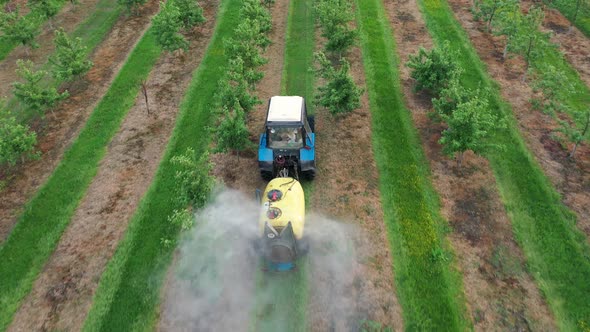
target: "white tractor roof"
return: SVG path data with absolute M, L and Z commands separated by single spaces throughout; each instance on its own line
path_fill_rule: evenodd
M 292 121 L 302 121 L 302 111 L 304 102 L 303 97 L 297 96 L 273 96 L 270 101 L 269 109 L 267 119 L 267 121 L 287 122 Z

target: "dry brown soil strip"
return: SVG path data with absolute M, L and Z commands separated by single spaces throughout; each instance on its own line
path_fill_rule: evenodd
M 471 13 L 469 0 L 450 0 L 449 3 L 455 12 L 455 16 L 467 32 L 478 54 L 487 66 L 489 73 L 500 86 L 503 99 L 511 104 L 521 132 L 529 149 L 534 155 L 553 185 L 562 196 L 563 203 L 577 214 L 577 226 L 587 237 L 590 242 L 590 185 L 590 149 L 586 143 L 578 147 L 575 160 L 571 160 L 567 156 L 568 151 L 552 138 L 552 134 L 559 125 L 548 115 L 532 110 L 529 100 L 535 96 L 528 81 L 523 83 L 521 79 L 525 66 L 523 61 L 519 56 L 503 61 L 502 56 L 503 43 L 502 39 L 485 33 L 479 23 L 474 21 Z
M 285 35 L 289 4 L 289 0 L 278 1 L 271 7 L 272 27 L 269 37 L 272 43 L 262 55 L 269 60 L 260 70 L 265 73 L 263 79 L 257 84 L 256 93 L 263 103 L 255 107 L 248 115 L 247 125 L 250 133 L 250 140 L 256 147 L 265 120 L 267 103 L 267 99 L 272 96 L 280 94 L 281 80 L 283 69 L 285 42 Z M 219 153 L 210 155 L 213 166 L 213 174 L 218 181 L 222 181 L 227 187 L 238 190 L 251 196 L 256 188 L 263 189 L 267 183 L 261 179 L 256 151 L 243 151 L 239 157 L 232 153 Z M 187 321 L 185 317 L 173 317 L 174 312 L 166 309 L 171 307 L 176 298 L 175 293 L 183 288 L 177 286 L 175 278 L 175 268 L 179 261 L 178 250 L 168 271 L 164 285 L 162 289 L 162 304 L 160 308 L 160 320 L 158 326 L 158 331 L 187 331 L 194 327 L 191 321 Z M 212 326 L 213 330 L 223 330 L 224 323 L 220 321 L 218 326 Z M 241 326 L 247 327 L 249 322 L 245 320 Z
M 213 0 L 204 5 L 205 14 L 208 19 L 204 26 L 195 29 L 190 36 L 191 45 L 189 51 L 181 56 L 168 53 L 159 59 L 146 82 L 149 99 L 151 114 L 147 114 L 144 96 L 140 93 L 118 132 L 111 143 L 95 177 L 56 249 L 18 312 L 9 330 L 13 331 L 28 330 L 80 330 L 92 303 L 92 297 L 97 287 L 100 276 L 125 231 L 129 220 L 154 176 L 174 126 L 179 105 L 191 79 L 193 70 L 199 65 L 213 30 L 217 5 Z
M 431 48 L 433 44 L 416 3 L 408 0 L 391 0 L 384 3 L 393 28 L 402 65 L 400 71 L 406 103 L 420 134 L 423 147 L 429 160 L 435 187 L 441 198 L 442 215 L 451 222 L 452 232 L 449 237 L 454 248 L 459 267 L 463 274 L 464 289 L 475 329 L 479 331 L 502 330 L 556 330 L 554 321 L 531 276 L 525 272 L 523 254 L 514 239 L 511 225 L 500 199 L 493 174 L 487 160 L 472 154 L 467 154 L 462 175 L 455 167 L 455 162 L 443 156 L 439 142 L 442 126 L 429 119 L 427 114 L 432 108 L 429 95 L 413 93 L 413 81 L 410 77 L 410 70 L 404 65 L 419 47 Z
M 156 12 L 158 5 L 158 1 L 152 0 L 142 8 L 140 16 L 121 17 L 105 39 L 96 49 L 90 58 L 94 63 L 93 67 L 81 82 L 71 88 L 71 97 L 64 102 L 55 110 L 54 115 L 48 114 L 46 118 L 46 122 L 38 136 L 38 150 L 43 154 L 40 160 L 28 162 L 20 166 L 7 188 L 0 192 L 0 242 L 4 241 L 10 232 L 27 201 L 32 197 L 51 174 L 61 159 L 65 151 L 75 139 L 89 116 L 106 92 L 125 61 L 128 55 L 147 28 L 152 14 Z
M 42 64 L 46 62 L 49 56 L 54 51 L 54 45 L 53 41 L 54 35 L 54 30 L 62 26 L 66 32 L 70 33 L 93 12 L 93 9 L 100 0 L 80 0 L 80 4 L 74 5 L 68 3 L 51 21 L 52 29 L 48 22 L 41 26 L 41 33 L 36 37 L 35 41 L 39 44 L 39 48 L 33 49 L 21 46 L 16 47 L 4 60 L 0 61 L 0 97 L 10 97 L 12 94 L 12 87 L 11 83 L 18 80 L 15 70 L 17 69 L 16 61 L 19 59 L 27 59 L 32 61 L 36 64 Z M 24 13 L 21 9 L 21 14 Z M 27 49 L 29 53 L 27 56 Z

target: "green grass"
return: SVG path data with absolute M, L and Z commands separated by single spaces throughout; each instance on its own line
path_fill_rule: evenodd
M 0 39 L 0 61 L 4 60 L 7 56 L 17 45 L 6 38 L 2 36 Z M 33 11 L 32 11 L 26 15 L 27 19 L 34 19 L 40 29 L 47 19 L 43 16 Z M 62 0 L 60 4 L 60 11 L 68 1 Z
M 51 254 L 96 172 L 100 161 L 106 152 L 108 144 L 119 127 L 128 110 L 133 106 L 142 80 L 146 78 L 161 52 L 155 43 L 153 35 L 150 30 L 141 40 L 132 53 L 102 100 L 93 112 L 79 136 L 65 154 L 62 160 L 49 179 L 40 189 L 34 198 L 25 206 L 25 210 L 12 232 L 0 248 L 0 330 L 4 330 L 9 323 L 22 298 L 30 291 L 33 282 L 47 259 Z
M 212 119 L 213 96 L 218 86 L 218 81 L 224 74 L 227 61 L 224 51 L 223 39 L 232 35 L 240 8 L 241 0 L 222 0 L 214 36 L 200 65 L 194 73 L 192 81 L 180 107 L 180 112 L 168 146 L 151 186 L 143 198 L 131 221 L 125 236 L 103 274 L 94 298 L 94 303 L 84 326 L 85 331 L 113 331 L 154 330 L 156 323 L 160 298 L 160 288 L 175 248 L 163 246 L 160 242 L 162 238 L 175 239 L 179 232 L 178 227 L 168 222 L 167 217 L 176 209 L 180 208 L 179 203 L 174 198 L 176 194 L 176 183 L 174 167 L 170 161 L 171 157 L 185 152 L 188 147 L 192 147 L 199 155 L 207 150 L 210 140 L 207 129 Z
M 575 216 L 562 204 L 559 196 L 525 146 L 510 106 L 501 99 L 498 86 L 490 77 L 462 28 L 454 18 L 446 1 L 434 0 L 420 0 L 419 3 L 429 29 L 435 41 L 439 45 L 449 39 L 451 48 L 457 52 L 456 58 L 462 67 L 467 69 L 461 79 L 464 86 L 475 88 L 481 83 L 483 87 L 488 87 L 492 90 L 491 107 L 507 118 L 508 128 L 495 134 L 493 140 L 505 145 L 505 151 L 490 151 L 487 155 L 496 178 L 503 203 L 511 219 L 516 237 L 526 256 L 528 268 L 545 296 L 561 330 L 573 331 L 590 322 L 590 295 L 590 250 L 584 236 L 575 227 Z
M 298 268 L 294 271 L 281 274 L 270 274 L 259 271 L 256 277 L 256 294 L 273 294 L 273 302 L 271 307 L 263 298 L 257 298 L 253 320 L 250 327 L 251 331 L 305 331 L 307 327 L 308 279 L 308 257 L 302 257 L 296 263 Z M 315 45 L 315 28 L 313 4 L 313 0 L 291 0 L 289 8 L 284 63 L 281 86 L 281 94 L 286 95 L 298 95 L 306 98 L 309 113 L 313 114 L 314 72 L 309 70 L 313 63 L 313 53 Z M 303 182 L 302 185 L 305 193 L 306 207 L 313 192 L 313 182 Z
M 297 269 L 293 271 L 278 273 L 272 273 L 264 272 L 259 269 L 256 276 L 256 294 L 264 294 L 258 297 L 257 295 L 254 316 L 249 331 L 307 331 L 307 325 L 308 281 L 308 273 L 307 271 L 309 263 L 307 257 L 302 257 L 296 261 Z
M 309 115 L 314 113 L 313 101 L 314 89 L 314 72 L 309 70 L 313 67 L 313 56 L 315 45 L 315 22 L 313 5 L 313 1 L 305 0 L 290 1 L 288 22 L 286 36 L 286 41 L 283 73 L 281 85 L 281 93 L 284 95 L 294 95 L 303 96 L 306 100 Z
M 87 47 L 87 55 L 93 52 L 97 45 L 102 42 L 107 34 L 112 28 L 117 21 L 124 9 L 121 5 L 120 7 L 117 0 L 100 0 L 96 5 L 89 17 L 79 25 L 71 34 L 71 36 L 81 38 L 83 45 Z
M 389 24 L 385 17 L 383 5 L 379 0 L 357 0 L 357 16 L 372 117 L 373 147 L 379 174 L 385 225 L 392 250 L 398 295 L 403 311 L 405 330 L 456 331 L 470 329 L 471 323 L 466 315 L 460 275 L 453 270 L 448 245 L 441 234 L 447 223 L 440 216 L 438 198 L 430 182 L 430 171 L 409 112 L 406 108 L 402 97 L 398 71 L 399 61 L 396 54 L 396 47 Z M 445 258 L 441 258 L 434 253 L 445 252 Z
M 590 4 L 586 1 L 582 1 L 578 15 L 575 24 L 576 27 L 581 31 L 588 37 L 590 37 Z M 561 13 L 571 21 L 574 17 L 576 6 L 576 0 L 554 0 L 551 2 L 551 6 L 558 9 Z

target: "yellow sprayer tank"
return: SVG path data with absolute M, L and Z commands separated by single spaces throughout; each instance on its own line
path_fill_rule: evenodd
M 286 177 L 284 178 L 276 178 L 269 182 L 262 196 L 262 210 L 260 216 L 259 229 L 262 236 L 264 229 L 266 222 L 274 228 L 279 231 L 286 227 L 289 221 L 291 223 L 296 240 L 302 239 L 305 220 L 305 204 L 304 193 L 301 185 L 295 178 Z
M 262 255 L 265 259 L 268 269 L 274 271 L 288 271 L 294 269 L 296 259 L 307 252 L 307 244 L 303 237 L 305 218 L 305 204 L 304 193 L 301 185 L 296 179 L 288 177 L 278 177 L 269 182 L 261 198 L 261 209 L 259 227 Z

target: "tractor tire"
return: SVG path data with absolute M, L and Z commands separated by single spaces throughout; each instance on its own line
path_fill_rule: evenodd
M 302 174 L 305 179 L 310 181 L 315 179 L 316 174 L 316 170 L 314 169 L 312 170 L 306 171 Z
M 315 116 L 311 115 L 309 116 L 308 117 L 308 122 L 311 129 L 311 131 L 315 133 Z
M 260 173 L 262 178 L 267 181 L 269 181 L 273 179 L 273 175 L 272 172 L 266 171 L 261 171 Z

